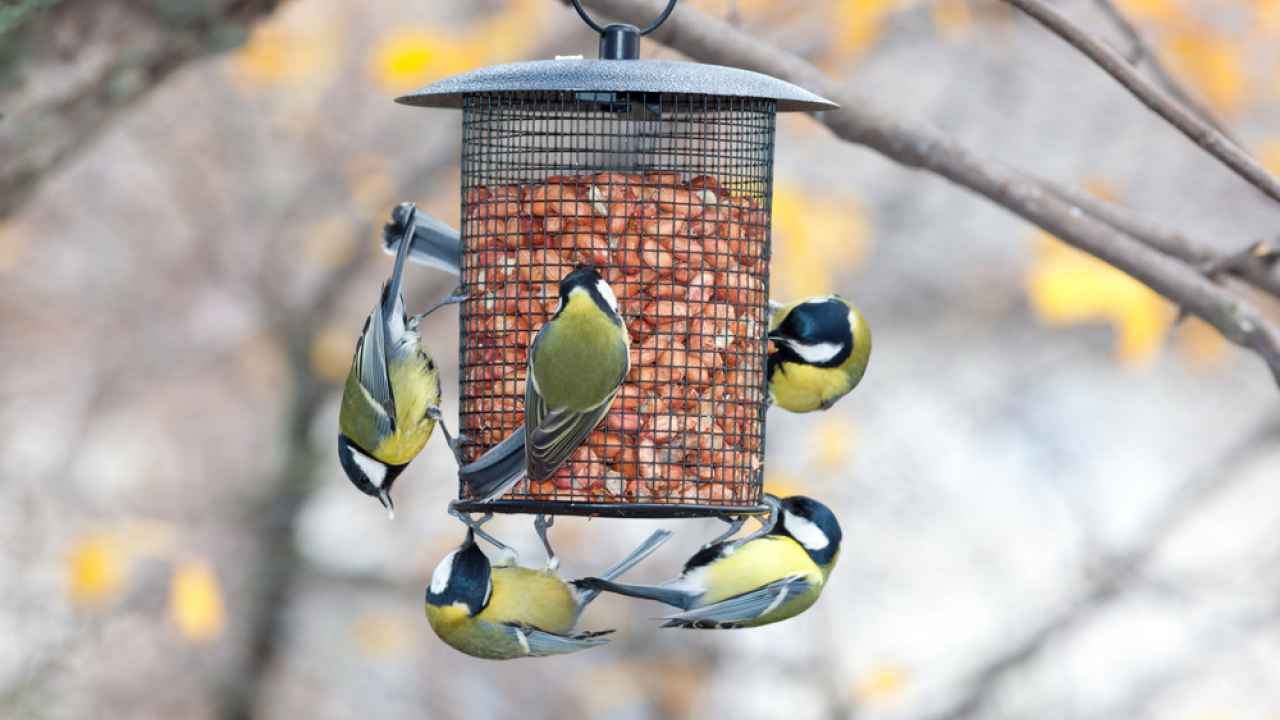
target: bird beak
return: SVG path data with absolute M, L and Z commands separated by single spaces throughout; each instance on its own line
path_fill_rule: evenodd
M 380 488 L 378 492 L 377 498 L 383 506 L 388 512 L 388 516 L 389 520 L 394 520 L 394 504 L 389 493 L 389 491 L 384 488 Z

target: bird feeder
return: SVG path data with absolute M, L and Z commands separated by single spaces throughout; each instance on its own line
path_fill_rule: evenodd
M 669 15 L 675 0 L 651 26 L 599 25 L 575 2 L 580 15 L 601 37 L 599 59 L 560 59 L 499 65 L 444 79 L 397 100 L 405 105 L 462 109 L 461 280 L 469 297 L 460 308 L 460 422 L 465 460 L 474 460 L 523 424 L 527 348 L 557 307 L 559 280 L 580 264 L 593 264 L 615 292 L 632 341 L 631 368 L 609 413 L 561 470 L 546 482 L 523 480 L 499 500 L 479 504 L 460 482 L 459 511 L 649 517 L 727 516 L 763 512 L 763 483 L 772 175 L 776 112 L 828 110 L 836 105 L 789 83 L 742 69 L 666 60 L 639 60 L 639 40 Z

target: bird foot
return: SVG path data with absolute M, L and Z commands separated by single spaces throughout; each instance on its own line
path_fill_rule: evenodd
M 719 519 L 730 524 L 729 529 L 720 535 L 704 544 L 705 548 L 720 543 L 736 534 L 746 522 L 746 516 L 739 515 L 732 517 L 720 517 Z
M 555 516 L 547 516 L 540 513 L 535 519 L 535 529 L 538 536 L 544 547 L 547 557 L 547 569 L 554 572 L 559 566 L 559 561 L 549 541 L 547 533 L 548 529 L 554 525 Z
M 486 541 L 503 553 L 510 553 L 512 557 L 519 557 L 515 550 L 481 529 L 483 525 L 493 518 L 493 513 L 485 513 L 478 521 L 457 509 L 456 501 L 450 503 L 448 513 L 464 524 L 478 536 Z

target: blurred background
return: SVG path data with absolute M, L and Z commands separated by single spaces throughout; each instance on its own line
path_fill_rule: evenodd
M 442 76 L 497 62 L 594 52 L 595 37 L 556 0 L 238 2 L 17 0 L 0 12 L 0 342 L 0 718 L 351 718 L 1146 718 L 1208 720 L 1280 717 L 1280 405 L 1265 367 L 1130 279 L 951 185 L 835 140 L 809 116 L 780 117 L 776 162 L 774 296 L 839 291 L 860 304 L 876 333 L 870 369 L 859 389 L 827 414 L 769 416 L 767 483 L 776 494 L 808 493 L 832 505 L 845 529 L 844 553 L 820 604 L 794 621 L 733 633 L 656 630 L 660 607 L 606 596 L 586 615 L 585 628 L 620 628 L 611 646 L 564 658 L 492 664 L 462 656 L 435 639 L 422 614 L 422 593 L 434 565 L 462 536 L 443 510 L 455 489 L 454 468 L 439 437 L 398 483 L 396 521 L 348 485 L 333 452 L 338 395 L 360 327 L 392 262 L 377 247 L 381 224 L 396 201 L 413 200 L 448 222 L 458 222 L 459 115 L 398 106 L 390 98 Z M 806 57 L 883 107 L 933 124 L 973 149 L 1134 207 L 1229 252 L 1277 232 L 1280 213 L 1058 40 L 996 0 L 808 2 L 681 0 Z M 1280 3 L 1275 0 L 1120 0 L 1169 68 L 1274 172 L 1280 172 Z M 562 519 L 553 532 L 569 576 L 600 570 L 660 524 L 678 530 L 676 539 L 633 574 L 641 582 L 662 579 L 723 526 L 712 520 L 654 522 Z M 449 388 L 456 388 L 456 314 L 438 312 L 425 330 Z M 407 281 L 411 308 L 439 299 L 452 285 L 439 272 L 411 267 Z M 1054 5 L 1123 48 L 1126 43 L 1092 1 L 1064 0 Z M 541 559 L 529 518 L 491 523 L 533 563 Z M 646 43 L 648 58 L 674 54 Z

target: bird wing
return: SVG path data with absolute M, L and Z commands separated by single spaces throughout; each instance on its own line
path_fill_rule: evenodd
M 580 412 L 562 408 L 549 411 L 533 385 L 529 382 L 526 393 L 526 427 L 533 427 L 526 435 L 526 451 L 529 477 L 535 480 L 545 480 L 563 465 L 576 448 L 581 445 L 608 411 L 617 393 L 611 393 L 604 402 L 585 412 Z
M 526 448 L 528 475 L 531 480 L 540 481 L 547 479 L 566 462 L 577 447 L 581 445 L 609 410 L 630 367 L 628 342 L 624 340 L 605 352 L 616 352 L 617 375 L 591 387 L 590 395 L 608 390 L 599 403 L 584 408 L 586 401 L 574 407 L 551 407 L 542 395 L 536 366 L 542 353 L 551 352 L 544 347 L 546 343 L 559 343 L 561 348 L 572 346 L 584 355 L 589 352 L 580 345 L 578 338 L 566 337 L 563 330 L 557 335 L 552 320 L 540 330 L 530 347 L 527 364 L 525 410 Z M 592 362 L 609 363 L 610 355 L 590 358 Z M 548 372 L 555 372 L 554 368 L 548 368 Z
M 355 361 L 357 380 L 367 397 L 376 407 L 378 437 L 394 432 L 396 412 L 388 371 L 386 347 L 387 329 L 380 303 L 368 317 L 357 345 Z
M 803 574 L 793 574 L 755 590 L 732 597 L 719 602 L 696 608 L 667 617 L 663 627 L 729 627 L 754 620 L 780 606 L 789 598 L 796 597 L 810 591 L 814 586 Z
M 606 636 L 615 631 L 611 630 L 564 635 L 544 631 L 532 626 L 512 623 L 501 625 L 502 630 L 510 636 L 525 651 L 526 655 L 536 657 L 565 654 L 579 651 L 606 644 L 610 641 Z
M 458 231 L 439 220 L 418 210 L 415 217 L 409 254 L 409 261 L 431 267 L 456 275 L 460 275 L 461 243 Z M 403 202 L 393 210 L 391 221 L 383 227 L 383 249 L 390 254 L 396 254 L 407 231 L 406 225 L 412 204 Z

